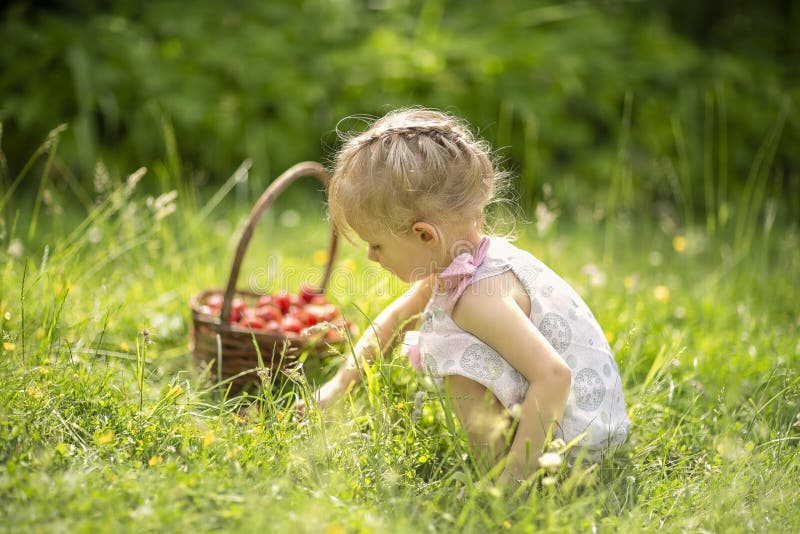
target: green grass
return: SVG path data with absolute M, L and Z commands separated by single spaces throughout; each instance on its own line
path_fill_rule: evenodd
M 369 379 L 335 409 L 299 423 L 282 410 L 307 388 L 279 374 L 269 390 L 232 399 L 202 379 L 188 354 L 189 296 L 202 289 L 225 284 L 239 229 L 250 205 L 227 198 L 218 206 L 198 202 L 215 192 L 186 190 L 174 201 L 152 199 L 113 177 L 80 206 L 72 206 L 73 192 L 43 185 L 35 199 L 13 194 L 2 208 L 0 287 L 0 510 L 2 531 L 292 531 L 296 532 L 585 531 L 799 531 L 800 431 L 793 428 L 800 409 L 800 312 L 796 285 L 800 277 L 800 232 L 779 214 L 773 223 L 752 219 L 749 240 L 738 240 L 736 212 L 724 227 L 684 227 L 664 214 L 659 221 L 631 215 L 597 220 L 589 209 L 570 221 L 559 219 L 543 236 L 522 225 L 519 241 L 577 286 L 606 330 L 620 365 L 633 428 L 628 445 L 596 468 L 561 471 L 556 486 L 504 494 L 474 473 L 451 417 L 430 392 L 415 413 L 415 394 L 428 391 L 399 354 L 388 355 L 369 372 Z M 300 224 L 286 228 L 280 215 L 299 202 L 286 198 L 265 216 L 252 242 L 240 280 L 273 291 L 280 284 L 264 274 L 271 256 L 288 276 L 284 285 L 293 291 L 317 263 L 328 239 L 319 197 L 319 211 L 300 208 Z M 385 275 L 373 275 L 361 251 L 344 244 L 338 266 L 341 283 L 330 297 L 361 327 L 404 288 Z M 339 359 L 307 363 L 309 381 L 321 380 Z M 140 333 L 150 331 L 150 345 Z

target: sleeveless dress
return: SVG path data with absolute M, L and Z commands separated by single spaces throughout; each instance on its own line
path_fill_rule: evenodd
M 582 449 L 591 460 L 599 459 L 609 448 L 624 442 L 630 429 L 618 368 L 603 331 L 587 306 L 573 288 L 533 255 L 498 237 L 485 237 L 473 256 L 466 253 L 460 255 L 444 273 L 453 272 L 460 285 L 447 292 L 434 292 L 423 313 L 416 343 L 408 352 L 413 366 L 442 386 L 443 376 L 460 375 L 480 383 L 493 392 L 499 401 L 509 410 L 523 401 L 528 389 L 528 381 L 492 348 L 478 338 L 460 328 L 451 318 L 450 311 L 460 295 L 473 283 L 512 270 L 530 296 L 530 319 L 572 371 L 571 387 L 564 413 L 555 435 L 568 443 L 575 438 L 580 437 L 572 453 Z

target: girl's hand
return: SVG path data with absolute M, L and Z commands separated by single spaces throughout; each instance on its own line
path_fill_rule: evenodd
M 357 377 L 350 372 L 348 368 L 343 368 L 333 379 L 322 386 L 313 395 L 317 409 L 325 409 L 337 399 L 343 395 L 351 385 L 357 381 Z M 299 418 L 305 417 L 308 408 L 305 399 L 299 399 L 294 406 L 296 413 Z
M 303 419 L 306 415 L 306 407 L 305 400 L 301 399 L 295 403 L 294 409 L 297 419 Z
M 371 364 L 382 350 L 391 350 L 391 343 L 395 337 L 396 330 L 400 325 L 413 326 L 406 324 L 412 317 L 422 312 L 432 292 L 429 279 L 415 283 L 414 287 L 398 298 L 383 310 L 358 341 L 349 360 L 330 381 L 322 385 L 314 394 L 315 403 L 318 408 L 325 409 L 361 380 L 360 367 Z M 299 417 L 305 416 L 308 408 L 307 403 L 301 399 L 294 404 Z

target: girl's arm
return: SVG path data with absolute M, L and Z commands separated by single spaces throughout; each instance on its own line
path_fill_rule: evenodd
M 529 387 L 522 403 L 518 426 L 509 450 L 505 468 L 500 480 L 506 482 L 525 479 L 538 467 L 538 459 L 541 454 L 548 431 L 562 416 L 570 390 L 571 380 L 571 370 L 542 334 L 531 322 L 514 299 L 510 291 L 498 286 L 497 280 L 492 277 L 476 282 L 477 291 L 467 291 L 460 298 L 453 313 L 453 319 L 460 327 L 476 336 L 493 348 L 511 365 L 527 379 Z M 530 457 L 526 459 L 528 447 L 530 451 Z
M 315 403 L 321 408 L 325 408 L 344 394 L 347 390 L 360 381 L 361 375 L 360 367 L 366 364 L 371 364 L 379 353 L 388 349 L 388 345 L 394 336 L 396 328 L 414 315 L 422 312 L 431 295 L 430 279 L 418 282 L 408 291 L 394 301 L 383 310 L 360 338 L 346 364 L 342 366 L 334 377 L 318 389 L 314 394 Z M 301 400 L 296 407 L 302 412 L 305 408 L 305 404 Z

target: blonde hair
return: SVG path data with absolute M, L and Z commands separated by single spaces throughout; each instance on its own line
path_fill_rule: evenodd
M 351 229 L 376 228 L 400 235 L 407 233 L 415 222 L 420 221 L 442 224 L 472 220 L 484 222 L 484 210 L 494 199 L 506 176 L 496 168 L 488 142 L 474 136 L 464 121 L 440 111 L 418 108 L 407 108 L 394 111 L 374 121 L 364 133 L 343 137 L 343 145 L 335 157 L 333 173 L 328 192 L 329 214 L 334 227 L 353 242 Z

